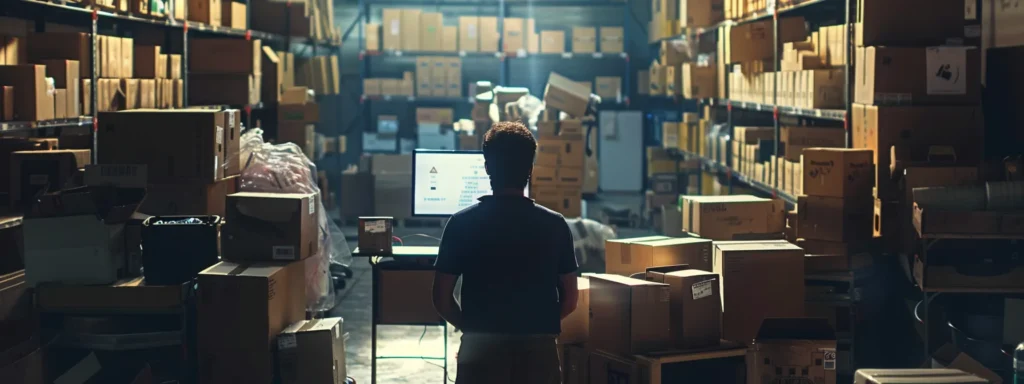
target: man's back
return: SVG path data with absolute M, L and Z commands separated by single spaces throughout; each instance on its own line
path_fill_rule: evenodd
M 445 229 L 436 267 L 439 272 L 463 276 L 462 295 L 463 329 L 468 333 L 521 334 L 555 335 L 560 332 L 558 283 L 561 275 L 574 272 L 577 268 L 570 230 L 561 215 L 537 205 L 530 199 L 520 196 L 486 196 L 477 204 L 453 216 Z

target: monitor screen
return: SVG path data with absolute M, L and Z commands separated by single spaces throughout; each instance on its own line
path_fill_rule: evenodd
M 413 155 L 413 216 L 449 216 L 477 203 L 479 197 L 491 194 L 489 178 L 485 170 L 483 153 L 479 151 L 449 151 L 416 149 Z M 527 187 L 523 195 L 529 191 Z

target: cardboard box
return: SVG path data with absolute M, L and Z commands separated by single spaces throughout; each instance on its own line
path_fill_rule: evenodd
M 765 199 L 747 195 L 733 195 L 731 196 L 683 196 L 681 202 L 683 214 L 683 224 L 684 230 L 697 234 L 704 238 L 715 240 L 732 240 L 755 237 L 763 238 L 767 235 L 782 234 L 784 225 L 784 205 L 781 200 Z
M 905 158 L 923 161 L 927 160 L 929 151 L 936 146 L 949 147 L 954 150 L 957 163 L 970 164 L 981 161 L 982 119 L 982 111 L 976 106 L 893 107 L 854 104 L 852 108 L 852 147 L 872 149 L 875 154 L 874 162 L 876 166 L 876 197 L 891 201 L 899 199 L 901 195 L 897 180 L 891 177 L 890 167 L 893 163 L 890 157 L 891 149 L 896 146 L 899 152 L 906 153 Z
M 506 53 L 517 53 L 526 49 L 525 40 L 525 20 L 522 18 L 509 17 L 503 19 L 503 31 L 502 35 L 503 39 L 503 46 L 502 51 Z
M 475 16 L 459 16 L 458 21 L 459 21 L 458 30 L 459 34 L 458 45 L 458 51 L 475 52 L 480 51 L 480 38 L 481 38 L 479 17 Z
M 652 63 L 649 69 L 649 79 L 650 83 L 648 89 L 648 94 L 653 96 L 658 95 L 666 95 L 666 92 L 669 79 L 667 77 L 667 73 L 666 69 L 669 67 Z
M 223 125 L 217 125 L 225 120 L 224 112 L 191 109 L 167 111 L 140 110 L 101 114 L 98 120 L 97 145 L 100 164 L 147 164 L 150 183 L 211 183 L 223 178 L 224 146 L 217 144 L 223 141 Z M 146 81 L 142 80 L 139 88 L 144 91 Z
M 381 24 L 375 23 L 366 23 L 364 26 L 364 34 L 365 38 L 364 43 L 364 48 L 366 51 L 375 52 L 381 50 Z
M 228 105 L 237 106 L 254 105 L 260 102 L 262 80 L 260 75 L 244 74 L 201 74 L 189 73 L 189 82 L 188 99 L 190 105 Z
M 64 109 L 66 117 L 77 117 L 81 115 L 81 92 L 79 88 L 81 84 L 79 62 L 72 60 L 44 60 L 40 62 L 46 66 L 46 76 L 53 78 L 56 88 L 66 90 L 67 94 L 65 100 Z M 56 104 L 54 108 L 60 108 Z
M 559 344 L 559 348 L 563 350 L 559 357 L 562 363 L 561 371 L 564 377 L 563 382 L 566 384 L 589 384 L 589 369 L 590 351 L 581 346 Z
M 571 47 L 573 53 L 592 53 L 597 52 L 597 32 L 595 27 L 584 27 L 574 26 L 571 31 L 572 44 Z
M 783 240 L 779 241 L 736 241 L 716 242 L 714 253 L 714 272 L 720 275 L 723 309 L 723 339 L 748 344 L 755 338 L 764 318 L 804 317 L 804 250 Z
M 632 264 L 632 256 L 629 244 L 650 241 L 665 240 L 671 238 L 664 236 L 649 236 L 645 237 L 606 240 L 605 245 L 605 253 L 606 273 L 621 274 L 634 273 L 629 270 L 621 267 L 624 265 Z
M 729 35 L 730 53 L 730 59 L 729 63 L 759 61 L 773 58 L 773 35 L 773 20 L 766 20 L 743 24 L 731 27 Z M 778 19 L 778 40 L 779 44 L 806 40 L 807 34 L 804 17 L 787 17 Z
M 723 20 L 724 16 L 723 11 L 723 0 L 681 0 L 678 6 L 679 18 L 679 26 L 682 28 L 700 28 L 712 26 Z
M 442 51 L 443 39 L 443 14 L 436 12 L 424 12 L 420 14 L 418 38 L 420 39 L 419 44 L 419 50 L 430 52 L 438 52 Z
M 600 27 L 599 34 L 600 32 L 600 52 L 605 53 L 620 53 L 624 52 L 624 33 L 622 27 Z
M 34 214 L 23 220 L 25 281 L 31 288 L 43 283 L 58 283 L 76 285 L 105 285 L 114 283 L 118 277 L 127 274 L 125 248 L 125 223 L 131 214 L 131 209 L 126 207 L 116 208 L 101 212 L 94 206 L 86 193 L 72 193 L 59 196 L 51 195 L 42 199 L 45 203 L 40 202 L 33 210 Z
M 221 24 L 225 27 L 242 30 L 248 29 L 248 12 L 246 3 L 235 2 L 233 1 L 218 0 L 221 4 Z
M 10 154 L 10 206 L 22 208 L 34 201 L 35 197 L 43 193 L 56 192 L 73 185 L 68 185 L 78 170 L 86 165 L 91 164 L 91 150 L 54 150 L 34 151 L 17 151 Z
M 957 0 L 941 0 L 937 1 L 921 0 L 902 1 L 897 4 L 883 0 L 866 0 L 858 3 L 858 12 L 855 27 L 855 43 L 857 47 L 886 45 L 891 46 L 921 46 L 945 44 L 950 39 L 964 38 L 964 3 Z M 927 15 L 921 10 L 928 10 Z
M 980 68 L 981 62 L 979 49 L 972 47 L 935 47 L 921 48 L 899 47 L 857 47 L 856 66 L 862 70 L 856 71 L 855 82 L 855 101 L 862 104 L 875 105 L 977 104 L 980 100 Z
M 219 55 L 207 55 L 199 54 L 189 55 L 189 74 L 261 74 L 262 52 L 261 40 L 257 39 L 250 40 L 230 38 L 218 38 L 216 39 L 189 39 L 189 49 L 193 52 L 217 52 Z M 190 81 L 190 88 L 196 83 Z
M 660 266 L 685 264 L 694 269 L 708 271 L 712 270 L 711 250 L 712 244 L 711 240 L 692 237 L 684 237 L 672 239 L 645 241 L 630 244 L 624 253 L 619 254 L 618 260 L 606 259 L 607 272 L 628 276 L 635 273 L 643 272 L 648 268 Z
M 989 381 L 956 369 L 860 369 L 856 371 L 854 382 L 856 384 L 892 384 L 913 382 L 930 383 L 948 383 L 981 384 L 990 383 Z
M 691 99 L 710 98 L 714 96 L 717 87 L 715 83 L 716 79 L 715 67 L 698 67 L 690 63 L 686 63 L 681 66 L 680 72 L 678 77 L 680 80 L 676 87 L 678 91 L 674 94 L 681 94 L 684 98 Z
M 416 9 L 401 9 L 400 22 L 400 31 L 401 49 L 407 51 L 417 51 L 421 50 L 420 43 L 420 18 L 423 11 Z
M 87 33 L 75 32 L 47 32 L 45 33 L 36 33 L 29 35 L 27 46 L 28 61 L 33 63 L 49 59 L 79 60 L 79 76 L 83 79 L 91 78 L 92 70 L 92 46 L 91 39 Z
M 276 194 L 243 192 L 227 196 L 226 208 L 226 223 L 222 230 L 222 238 L 223 258 L 227 260 L 246 261 L 297 261 L 315 255 L 319 248 L 319 228 L 316 214 L 318 197 L 314 194 Z
M 872 151 L 864 149 L 824 148 L 808 148 L 803 151 L 803 162 L 804 194 L 812 196 L 839 197 L 862 197 L 871 196 L 874 183 L 875 170 Z
M 586 343 L 589 339 L 590 319 L 590 282 L 588 278 L 584 277 L 577 277 L 577 283 L 578 295 L 577 308 L 568 316 L 561 320 L 561 332 L 558 337 L 558 344 L 562 345 Z
M 138 211 L 152 216 L 169 215 L 212 215 L 225 216 L 225 210 L 226 196 L 237 192 L 238 177 L 228 177 L 211 184 L 151 184 L 147 186 L 146 196 L 139 206 Z
M 182 79 L 182 55 L 178 54 L 167 54 L 167 70 L 165 73 L 167 74 L 167 78 L 172 79 Z
M 616 354 L 623 355 L 639 354 L 667 349 L 671 344 L 669 320 L 670 289 L 668 285 L 615 275 L 597 274 L 590 277 L 591 296 L 590 343 L 594 348 Z
M 382 48 L 384 50 L 402 50 L 401 31 L 401 25 L 402 9 L 386 8 L 382 10 L 382 39 L 383 43 Z
M 501 34 L 498 30 L 498 22 L 496 17 L 486 17 L 482 16 L 478 18 L 479 24 L 479 43 L 481 52 L 499 52 L 498 45 Z
M 212 26 L 222 26 L 222 0 L 188 0 L 188 20 L 206 24 Z M 209 52 L 217 52 L 215 51 L 206 51 Z M 196 52 L 203 52 L 201 51 L 193 51 Z
M 804 149 L 814 147 L 839 148 L 844 148 L 846 141 L 846 131 L 839 129 L 822 127 L 804 126 L 783 126 L 780 133 L 781 145 L 785 159 L 789 161 L 799 161 Z M 765 139 L 772 140 L 773 136 Z
M 12 86 L 0 86 L 0 121 L 5 121 L 14 120 L 15 116 L 14 109 L 15 98 L 14 87 Z
M 597 76 L 595 79 L 595 86 L 597 95 L 614 101 L 622 99 L 622 78 L 615 76 Z
M 797 210 L 799 215 L 797 233 L 800 238 L 840 242 L 852 242 L 863 241 L 871 239 L 873 234 L 873 210 L 874 202 L 870 195 L 843 198 L 812 196 L 799 196 Z
M 161 46 L 138 45 L 133 48 L 135 53 L 133 66 L 135 70 L 135 77 L 140 78 L 161 78 L 166 76 L 165 72 L 166 64 L 161 69 L 161 63 L 160 59 L 161 53 Z
M 133 48 L 134 44 L 132 38 L 121 38 L 120 41 L 119 59 L 120 61 L 119 66 L 120 74 L 119 78 L 130 78 L 134 77 L 134 70 L 133 66 L 134 58 Z
M 581 117 L 585 115 L 589 104 L 589 98 L 590 94 L 589 90 L 572 80 L 551 71 L 544 94 L 544 102 L 548 107 L 556 109 L 575 117 Z
M 335 318 L 303 320 L 290 325 L 277 338 L 277 355 L 283 384 L 317 383 L 346 384 L 345 344 L 344 339 L 343 318 Z
M 540 53 L 546 53 L 559 54 L 565 52 L 565 31 L 547 30 L 540 32 Z
M 441 51 L 446 52 L 458 52 L 458 27 L 454 26 L 444 26 L 443 31 Z
M 765 320 L 760 327 L 753 345 L 748 352 L 748 361 L 757 363 L 748 364 L 748 377 L 757 382 L 773 382 L 787 380 L 799 380 L 806 383 L 817 384 L 835 384 L 837 367 L 837 343 L 835 333 L 826 320 L 819 318 L 777 318 Z
M 54 119 L 63 119 L 67 118 L 67 102 L 68 94 L 66 89 L 55 89 L 53 97 L 54 101 L 55 110 L 54 111 Z
M 24 37 L 4 36 L 0 35 L 0 65 L 20 65 L 27 64 L 29 57 L 27 51 L 27 41 Z
M 722 316 L 720 286 L 718 275 L 710 272 L 693 269 L 664 273 L 662 277 L 664 283 L 670 286 L 670 304 L 669 315 L 671 336 L 674 348 L 684 350 L 703 347 L 720 345 L 721 337 L 721 322 Z M 710 254 L 710 243 L 708 249 Z
M 199 273 L 198 282 L 205 288 L 198 299 L 198 314 L 197 325 L 199 383 L 214 383 L 237 382 L 271 384 L 274 376 L 274 344 L 279 333 L 295 322 L 304 320 L 306 299 L 305 280 L 305 267 L 303 262 L 281 263 L 237 263 L 223 261 Z M 239 300 L 240 296 L 251 300 Z
M 15 66 L 0 66 L 0 86 L 14 86 L 13 118 L 8 120 L 25 121 L 38 121 L 54 119 L 54 97 L 47 93 L 46 67 L 42 65 L 17 65 Z

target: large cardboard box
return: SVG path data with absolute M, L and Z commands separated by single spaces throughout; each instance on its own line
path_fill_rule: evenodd
M 91 150 L 52 150 L 36 151 L 18 151 L 10 154 L 10 177 L 9 181 L 10 189 L 10 207 L 25 208 L 34 201 L 37 196 L 44 193 L 55 192 L 74 185 L 67 185 L 73 178 L 77 170 L 91 163 Z
M 817 240 L 840 242 L 848 242 L 869 241 L 873 235 L 873 215 L 874 199 L 869 195 L 846 197 L 799 196 L 797 205 L 798 219 L 797 236 L 801 238 Z M 808 179 L 805 183 L 812 181 Z
M 710 272 L 692 269 L 664 273 L 661 277 L 662 281 L 670 286 L 670 307 L 669 312 L 671 336 L 674 348 L 683 350 L 716 345 L 720 344 L 721 336 L 721 322 L 722 316 L 720 287 L 718 275 Z
M 803 151 L 803 162 L 804 194 L 812 196 L 841 197 L 861 197 L 872 196 L 872 188 L 874 184 L 874 174 L 875 170 L 872 151 L 863 149 L 827 148 L 808 148 Z
M 47 93 L 46 70 L 45 65 L 15 65 L 11 66 L 0 66 L 0 86 L 14 86 L 14 96 L 13 109 L 14 115 L 12 120 L 23 121 L 37 121 L 54 119 L 54 96 Z
M 572 53 L 593 53 L 597 51 L 597 32 L 595 27 L 586 27 L 574 26 L 571 31 L 571 37 L 572 41 L 571 46 Z
M 589 339 L 590 317 L 590 282 L 588 278 L 584 277 L 577 277 L 577 288 L 579 293 L 576 310 L 568 316 L 561 320 L 561 332 L 558 337 L 558 343 L 562 345 L 571 344 L 579 344 L 586 343 Z
M 760 198 L 748 195 L 734 195 L 732 196 L 683 196 L 681 201 L 684 229 L 705 238 L 715 240 L 734 240 L 746 238 L 750 236 L 761 237 L 770 234 L 782 234 L 784 225 L 784 204 L 781 200 Z
M 621 100 L 623 98 L 622 85 L 622 78 L 617 76 L 597 76 L 595 79 L 595 94 L 611 101 Z
M 332 318 L 305 320 L 292 324 L 277 337 L 277 352 L 282 384 L 302 384 L 307 383 L 346 384 L 345 348 L 343 318 Z
M 730 62 L 746 62 L 770 59 L 773 57 L 773 20 L 766 20 L 743 24 L 731 27 L 729 35 L 730 53 Z M 779 44 L 790 42 L 803 41 L 808 37 L 804 17 L 787 17 L 778 19 L 778 40 Z
M 443 37 L 443 14 L 436 12 L 425 12 L 420 15 L 419 28 L 419 50 L 430 52 L 438 52 L 442 51 Z
M 841 148 L 845 148 L 846 138 L 846 131 L 841 129 L 809 126 L 781 126 L 780 138 L 781 140 L 780 146 L 783 150 L 784 159 L 791 161 L 799 161 L 804 149 L 812 147 Z M 766 131 L 773 137 L 766 137 L 767 140 L 773 140 L 774 131 Z
M 622 267 L 624 265 L 632 264 L 632 254 L 629 244 L 650 241 L 665 240 L 671 238 L 664 236 L 648 236 L 644 237 L 606 240 L 605 245 L 605 253 L 606 273 L 617 274 L 622 274 L 633 273 Z
M 679 26 L 682 28 L 700 28 L 712 26 L 723 20 L 724 16 L 723 9 L 723 0 L 681 0 L 679 6 Z
M 711 251 L 712 245 L 712 240 L 691 237 L 645 241 L 632 243 L 619 256 L 617 260 L 606 259 L 607 273 L 621 274 L 627 276 L 636 273 L 644 272 L 648 268 L 659 266 L 687 264 L 690 268 L 708 271 L 712 269 Z
M 804 250 L 785 241 L 726 241 L 715 243 L 714 270 L 720 277 L 723 308 L 723 338 L 748 345 L 755 337 L 764 318 L 804 317 L 805 290 L 804 283 Z
M 804 383 L 817 384 L 835 384 L 837 368 L 837 343 L 835 333 L 825 318 L 775 318 L 765 320 L 761 325 L 752 348 L 748 352 L 748 361 L 755 363 L 748 364 L 748 382 L 757 383 L 770 383 L 788 380 L 797 380 Z
M 188 0 L 188 20 L 206 24 L 212 26 L 222 26 L 222 0 Z
M 591 310 L 590 341 L 592 346 L 597 349 L 620 355 L 631 355 L 657 351 L 667 349 L 671 344 L 669 321 L 669 306 L 670 294 L 669 285 L 615 275 L 598 274 L 590 276 L 591 288 Z
M 526 49 L 525 38 L 525 20 L 521 18 L 510 17 L 503 20 L 503 46 L 502 51 L 506 53 L 517 53 Z
M 972 47 L 872 47 L 857 48 L 856 58 L 855 91 L 855 102 L 870 105 L 917 105 L 940 104 L 974 104 L 980 101 L 981 62 L 979 49 Z
M 203 289 L 198 299 L 197 339 L 198 345 L 199 383 L 208 384 L 235 382 L 273 384 L 275 340 L 278 334 L 291 324 L 304 320 L 306 299 L 305 280 L 305 267 L 303 262 L 281 263 L 237 263 L 223 261 L 199 273 L 198 282 Z
M 225 112 L 189 109 L 165 111 L 139 110 L 100 114 L 97 135 L 98 160 L 99 164 L 146 164 L 148 169 L 149 181 L 153 183 L 176 183 L 180 182 L 211 183 L 223 178 L 224 145 L 217 145 L 223 142 Z
M 403 49 L 401 43 L 401 23 L 402 9 L 386 8 L 382 10 L 382 49 L 387 50 L 399 50 Z
M 852 147 L 872 149 L 875 155 L 874 162 L 876 166 L 876 197 L 891 201 L 899 199 L 898 179 L 891 177 L 890 167 L 893 163 L 890 155 L 894 145 L 898 154 L 905 159 L 919 161 L 927 160 L 929 152 L 936 146 L 953 148 L 957 162 L 964 164 L 975 164 L 981 160 L 982 126 L 983 117 L 981 109 L 976 106 L 890 107 L 854 104 L 852 108 Z
M 544 94 L 544 102 L 548 107 L 556 109 L 575 117 L 582 117 L 586 114 L 589 103 L 590 91 L 584 86 L 555 72 L 551 72 Z
M 563 183 L 556 180 L 555 188 L 548 187 L 543 184 L 538 185 L 533 191 L 533 197 L 538 204 L 559 213 L 565 217 L 569 218 L 582 217 L 582 194 L 580 188 L 580 181 L 575 181 L 571 183 Z M 558 170 L 557 173 L 560 181 L 567 174 L 569 170 Z M 573 175 L 580 175 L 582 172 L 574 172 Z
M 457 19 L 459 20 L 458 31 L 458 51 L 475 52 L 480 51 L 480 36 L 481 38 L 479 18 L 476 16 L 461 16 Z
M 401 45 L 401 49 L 407 51 L 417 51 L 421 50 L 420 43 L 420 18 L 423 11 L 416 9 L 401 9 L 401 25 L 400 29 Z
M 895 2 L 883 0 L 863 0 L 858 2 L 858 10 L 855 27 L 855 43 L 857 47 L 886 45 L 891 46 L 917 46 L 945 44 L 950 39 L 964 39 L 964 2 L 957 0 L 912 0 Z
M 189 55 L 189 74 L 261 74 L 262 52 L 261 40 L 257 39 L 250 40 L 229 38 L 221 38 L 219 39 L 189 39 L 189 49 L 193 52 L 217 52 L 217 55 L 205 54 L 195 54 Z M 190 87 L 195 83 L 191 82 Z
M 479 22 L 479 43 L 481 52 L 498 52 L 499 50 L 498 44 L 501 34 L 498 30 L 498 23 L 496 17 L 484 17 L 482 16 L 478 18 Z
M 319 197 L 315 194 L 298 194 L 242 192 L 227 196 L 225 217 L 226 223 L 222 229 L 222 257 L 227 260 L 240 261 L 297 261 L 315 255 L 319 248 L 319 229 L 317 212 Z
M 540 53 L 565 53 L 565 31 L 555 30 L 545 30 L 540 32 Z
M 713 97 L 717 89 L 715 67 L 699 67 L 691 63 L 685 63 L 681 67 L 676 77 L 679 81 L 677 85 L 675 94 L 680 94 L 687 99 L 692 99 L 709 98 Z
M 600 27 L 599 33 L 600 35 L 600 52 L 605 53 L 620 53 L 624 52 L 624 33 L 622 27 Z

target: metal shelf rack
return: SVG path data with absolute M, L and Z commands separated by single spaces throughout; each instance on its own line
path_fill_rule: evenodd
M 358 35 L 360 51 L 360 79 L 371 78 L 376 61 L 402 57 L 437 56 L 489 59 L 495 59 L 485 65 L 493 65 L 498 74 L 498 85 L 518 86 L 510 74 L 511 62 L 522 60 L 544 63 L 553 60 L 584 60 L 602 63 L 622 63 L 622 99 L 610 101 L 611 104 L 628 106 L 631 87 L 630 40 L 628 25 L 632 22 L 629 16 L 630 2 L 613 0 L 584 1 L 580 0 L 500 0 L 493 2 L 478 0 L 400 0 L 396 1 L 384 0 L 360 0 L 358 7 L 360 14 L 351 28 L 359 28 Z M 464 52 L 431 52 L 392 50 L 370 51 L 366 50 L 364 32 L 366 23 L 370 22 L 374 11 L 379 11 L 380 6 L 397 7 L 480 7 L 493 12 L 498 22 L 499 41 L 498 46 L 503 48 L 504 42 L 501 32 L 510 9 L 521 7 L 603 7 L 622 10 L 622 20 L 620 24 L 623 28 L 623 53 L 556 53 Z M 369 96 L 363 95 L 360 99 L 364 131 L 369 132 L 373 130 L 373 115 L 371 107 L 372 102 L 382 101 L 391 102 L 401 99 L 411 102 L 428 102 L 436 105 L 448 102 L 456 105 L 467 99 L 472 103 L 472 98 L 455 97 L 385 96 Z M 361 80 L 358 88 L 363 92 Z
M 52 2 L 37 0 L 0 0 L 0 16 L 35 20 L 35 32 L 45 32 L 47 22 L 53 22 L 89 28 L 91 62 L 98 62 L 97 37 L 101 28 L 105 31 L 113 30 L 115 34 L 120 34 L 123 26 L 162 29 L 165 33 L 165 41 L 169 42 L 181 39 L 183 94 L 188 95 L 189 34 L 214 37 L 227 37 L 262 40 L 276 49 L 291 51 L 293 45 L 306 47 L 316 56 L 318 49 L 340 56 L 340 43 L 301 37 L 286 36 L 248 29 L 243 30 L 209 25 L 192 21 L 176 21 L 169 15 L 151 18 L 105 10 L 98 7 L 56 0 Z M 82 116 L 77 118 L 36 122 L 0 122 L 0 132 L 34 130 L 93 125 L 94 131 L 97 123 L 94 117 Z M 93 66 L 93 72 L 90 76 L 91 88 L 90 110 L 96 111 L 98 104 L 97 80 L 99 76 L 97 66 Z M 233 106 L 246 111 L 246 126 L 252 126 L 252 111 L 263 109 L 263 102 L 257 105 Z M 251 22 L 252 7 L 249 0 L 245 0 L 249 14 L 246 21 Z M 93 149 L 93 161 L 97 156 L 94 136 Z M 188 107 L 188 97 L 183 97 L 184 106 Z M 283 17 L 288 18 L 288 7 Z

